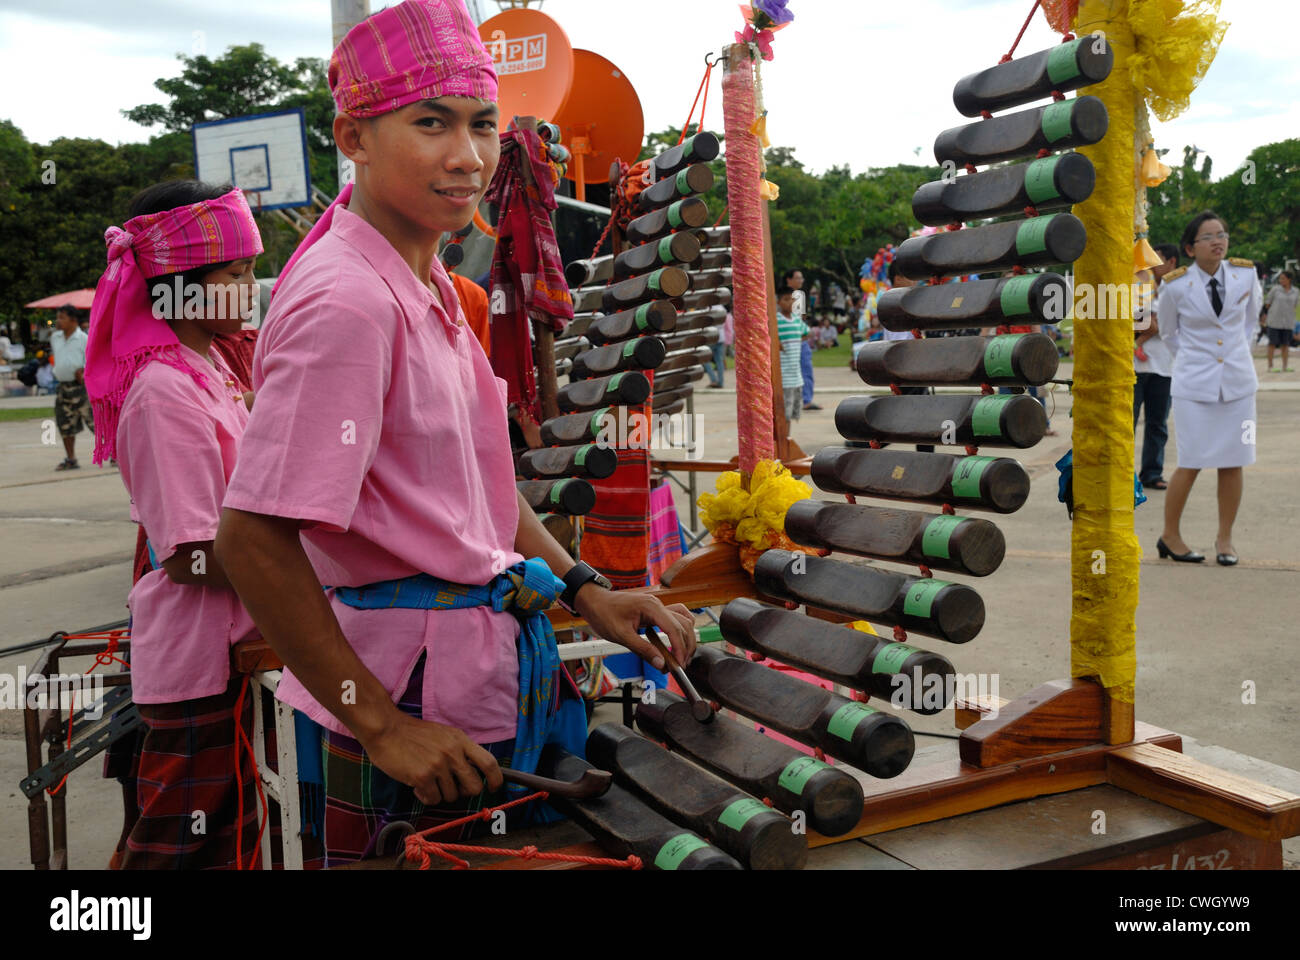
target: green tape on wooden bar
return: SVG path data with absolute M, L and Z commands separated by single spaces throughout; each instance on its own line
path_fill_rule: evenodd
M 576 466 L 582 466 L 589 451 L 594 448 L 594 445 L 586 445 L 579 448 L 575 453 L 574 462 Z
M 1061 44 L 1052 49 L 1047 59 L 1047 71 L 1049 79 L 1056 85 L 1077 78 L 1081 73 L 1077 61 L 1077 55 L 1080 44 L 1084 42 L 1083 37 L 1070 42 Z
M 930 617 L 934 597 L 945 587 L 951 585 L 948 581 L 929 579 L 919 579 L 907 591 L 904 601 L 904 614 L 913 616 L 924 617 Z
M 552 486 L 548 496 L 551 503 L 559 503 L 562 495 L 563 489 L 571 482 L 569 478 L 559 481 Z
M 1040 121 L 1042 132 L 1049 143 L 1055 143 L 1070 136 L 1072 131 L 1071 118 L 1075 101 L 1063 100 L 1051 104 L 1044 108 Z
M 876 655 L 873 660 L 872 669 L 873 673 L 881 673 L 896 674 L 900 672 L 904 663 L 913 653 L 920 652 L 918 648 L 902 643 L 891 643 L 884 646 Z
M 1002 437 L 1000 422 L 1002 410 L 1014 397 L 1006 395 L 982 397 L 976 404 L 972 416 L 972 429 L 975 437 Z
M 1036 204 L 1055 199 L 1060 196 L 1055 184 L 1054 173 L 1061 156 L 1037 159 L 1028 164 L 1025 173 L 1025 188 L 1030 201 Z
M 719 816 L 717 822 L 739 833 L 753 817 L 771 809 L 760 801 L 751 797 L 747 797 L 736 801 L 726 807 Z
M 661 870 L 675 870 L 685 858 L 695 851 L 709 846 L 709 844 L 694 834 L 684 833 L 673 837 L 661 847 L 654 860 L 654 866 Z
M 1017 255 L 1024 256 L 1029 254 L 1042 252 L 1046 250 L 1046 232 L 1051 221 L 1057 215 L 1053 214 L 1047 216 L 1030 219 L 1023 222 L 1017 230 L 1015 242 Z
M 992 337 L 986 345 L 983 361 L 986 376 L 990 378 L 1006 378 L 1013 377 L 1012 355 L 1016 344 L 1025 334 L 1011 334 Z
M 950 515 L 942 515 L 933 518 L 926 526 L 922 538 L 922 553 L 928 557 L 939 557 L 945 559 L 951 559 L 949 547 L 949 541 L 954 530 L 962 523 L 964 518 Z
M 638 330 L 645 330 L 648 326 L 647 318 L 651 304 L 647 303 L 638 307 L 634 315 L 634 320 Z
M 952 483 L 953 496 L 970 499 L 978 499 L 980 495 L 980 479 L 987 466 L 997 458 L 988 456 L 973 455 L 963 458 L 954 472 Z
M 1001 288 L 999 296 L 1001 310 L 1004 317 L 1013 317 L 1026 315 L 1030 314 L 1030 294 L 1035 278 L 1029 276 L 1009 277 Z
M 827 729 L 828 733 L 847 742 L 851 741 L 855 730 L 866 717 L 877 711 L 858 702 L 851 701 L 838 708 L 829 720 Z
M 670 205 L 667 210 L 667 219 L 670 225 L 675 229 L 681 227 L 683 222 L 680 212 L 683 201 L 680 200 Z
M 688 181 L 688 173 L 691 167 L 687 167 L 677 173 L 675 180 L 678 194 L 686 195 L 694 193 Z
M 661 271 L 657 270 L 648 275 L 647 280 L 647 286 L 653 291 L 657 293 L 660 292 L 660 285 Z
M 670 235 L 660 240 L 658 246 L 658 256 L 661 262 L 666 263 L 670 263 L 674 261 L 674 257 L 671 248 L 674 236 Z
M 811 777 L 822 769 L 828 769 L 828 765 L 810 756 L 804 756 L 791 761 L 780 774 L 778 781 L 778 785 L 796 795 L 801 794 L 803 788 Z
M 612 408 L 609 405 L 594 412 L 591 417 L 590 424 L 590 428 L 593 433 L 599 434 L 602 428 L 602 421 Z

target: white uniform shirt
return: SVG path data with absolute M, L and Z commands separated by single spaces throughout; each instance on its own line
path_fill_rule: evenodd
M 1258 383 L 1250 348 L 1257 334 L 1260 308 L 1260 292 L 1254 268 L 1234 265 L 1224 260 L 1216 273 L 1222 305 L 1222 312 L 1216 316 L 1210 301 L 1209 284 L 1211 277 L 1193 263 L 1182 276 L 1161 285 L 1157 311 L 1160 338 L 1175 348 L 1172 376 L 1171 397 L 1205 402 L 1233 401 L 1256 393 Z

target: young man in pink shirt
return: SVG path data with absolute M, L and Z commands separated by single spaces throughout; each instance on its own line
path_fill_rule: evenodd
M 505 390 L 469 329 L 436 251 L 438 237 L 467 226 L 495 171 L 500 151 L 495 73 L 461 0 L 409 0 L 373 16 L 349 32 L 331 59 L 329 80 L 338 108 L 333 135 L 358 172 L 285 267 L 258 343 L 253 372 L 257 398 L 227 495 L 216 550 L 248 610 L 287 668 L 279 696 L 325 726 L 326 844 L 328 864 L 366 856 L 385 823 L 407 819 L 419 829 L 480 806 L 503 786 L 499 760 L 532 770 L 544 731 L 534 726 L 554 703 L 555 638 L 537 614 L 559 592 L 600 634 L 661 665 L 661 659 L 636 630 L 657 625 L 684 661 L 695 650 L 691 614 L 643 595 L 610 593 L 586 564 L 575 565 L 517 494 L 507 426 Z

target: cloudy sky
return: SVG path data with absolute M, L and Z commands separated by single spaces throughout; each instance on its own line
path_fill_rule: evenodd
M 934 135 L 964 121 L 951 106 L 951 86 L 960 76 L 996 62 L 1014 38 L 1031 4 L 1029 0 L 911 0 L 890 4 L 851 0 L 790 0 L 797 20 L 776 38 L 776 59 L 762 68 L 772 142 L 791 147 L 813 171 L 844 163 L 856 171 L 929 157 Z M 0 118 L 10 119 L 34 142 L 75 135 L 122 143 L 149 139 L 150 131 L 121 117 L 124 108 L 165 99 L 152 87 L 155 79 L 180 73 L 176 54 L 203 51 L 214 57 L 231 45 L 257 41 L 282 62 L 301 56 L 328 57 L 331 47 L 330 0 L 265 0 L 216 3 L 193 0 L 0 0 Z M 1223 0 L 1221 16 L 1231 24 L 1217 57 L 1183 117 L 1154 127 L 1158 147 L 1171 147 L 1170 159 L 1180 160 L 1185 143 L 1209 151 L 1218 177 L 1239 166 L 1253 147 L 1300 134 L 1300 49 L 1296 42 L 1300 5 L 1293 0 Z M 699 82 L 705 53 L 729 43 L 741 17 L 733 0 L 658 0 L 654 4 L 608 0 L 546 0 L 541 9 L 560 23 L 574 46 L 594 50 L 621 66 L 639 93 L 648 130 L 682 124 Z M 1021 42 L 1020 54 L 1046 48 L 1058 40 L 1038 14 Z M 716 70 L 708 125 L 721 127 L 721 101 Z M 497 11 L 496 0 L 479 0 L 489 14 Z M 388 0 L 372 0 L 371 10 L 385 6 Z

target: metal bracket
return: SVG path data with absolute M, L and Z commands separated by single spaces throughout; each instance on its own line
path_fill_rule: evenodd
M 92 711 L 102 718 L 74 741 L 69 749 L 63 752 L 22 780 L 19 785 L 25 796 L 31 799 L 98 754 L 142 723 L 138 708 L 131 699 L 131 691 L 128 685 L 110 687 L 101 701 L 76 713 L 71 721 L 74 725 Z M 66 732 L 67 727 L 61 724 L 58 730 Z

